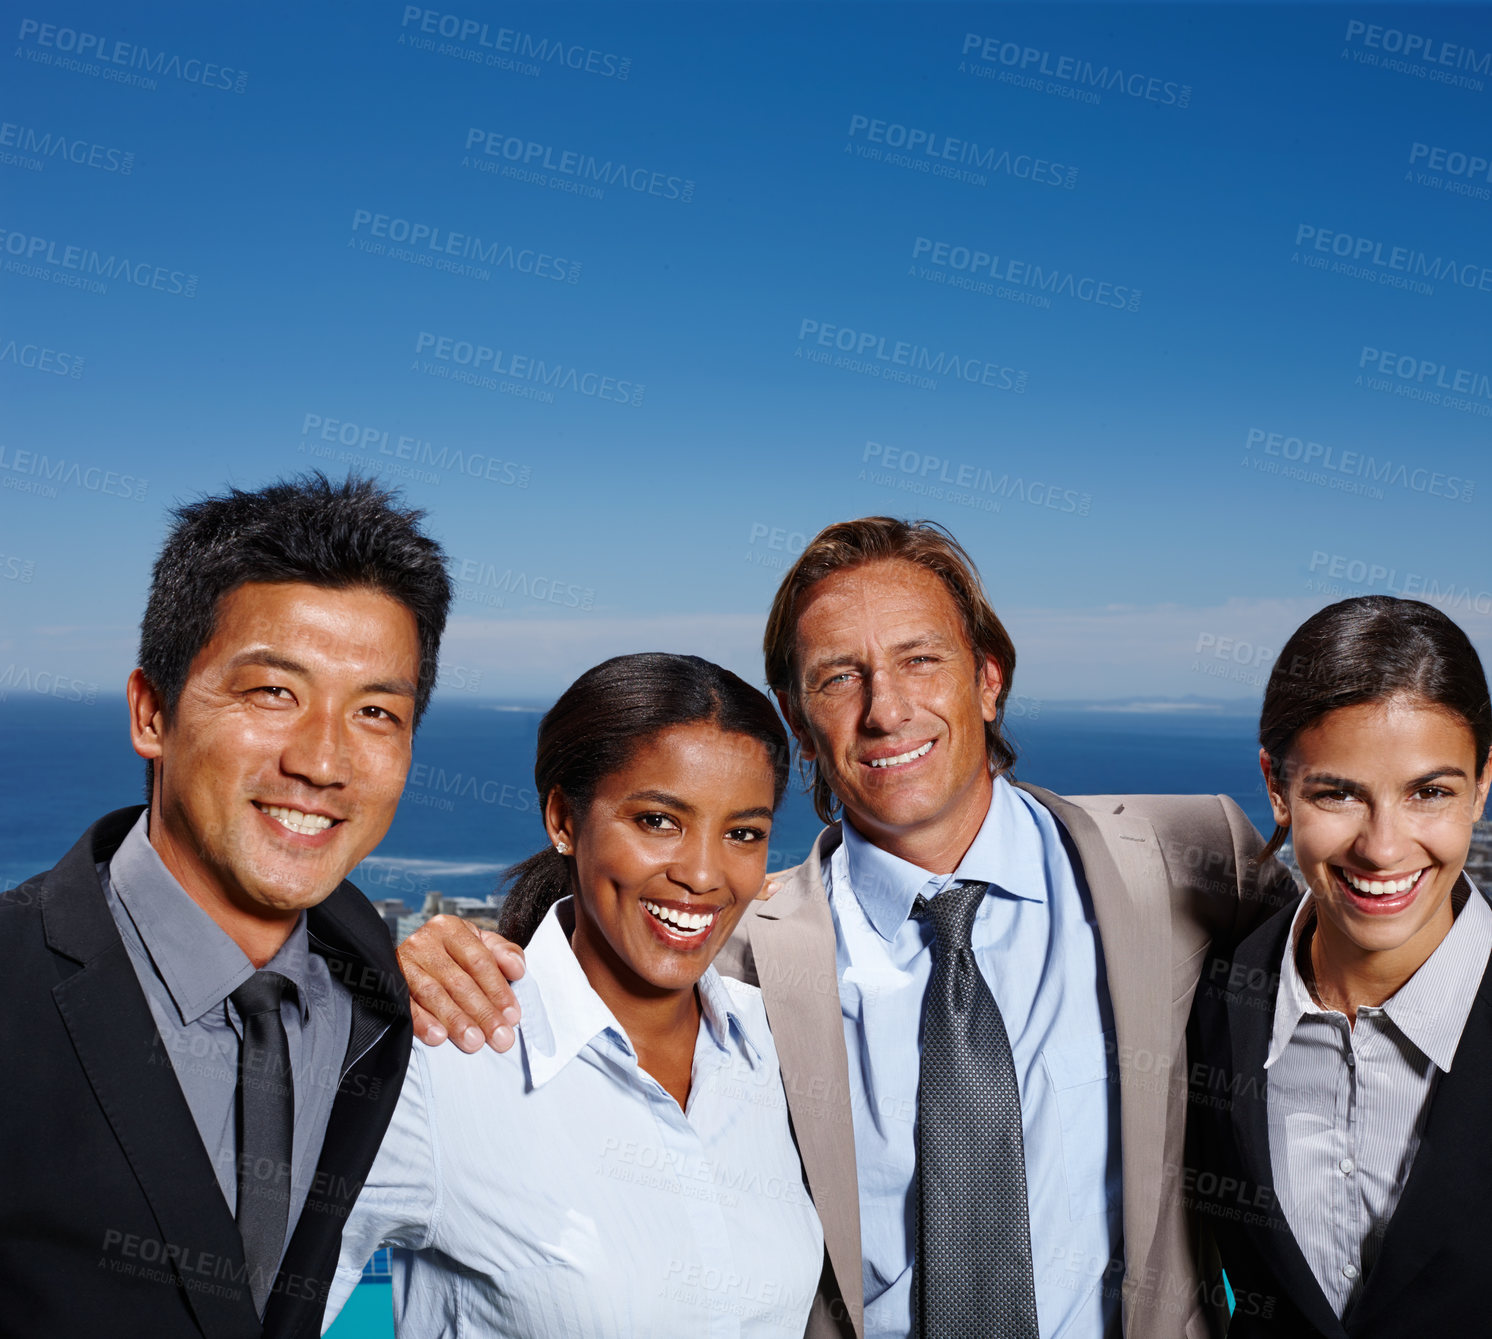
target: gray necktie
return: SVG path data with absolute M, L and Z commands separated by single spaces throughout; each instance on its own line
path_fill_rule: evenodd
M 1018 1080 L 1003 1019 L 976 962 L 971 945 L 972 919 L 989 885 L 966 883 L 947 888 L 929 902 L 919 898 L 913 914 L 929 918 L 935 930 L 934 965 L 924 1007 L 918 1107 L 916 1244 L 913 1274 L 913 1332 L 921 1339 L 1038 1339 Z
M 259 971 L 230 995 L 243 1025 L 237 1094 L 240 1132 L 236 1219 L 243 1242 L 251 1292 L 257 1310 L 262 1317 L 285 1244 L 290 1200 L 294 1110 L 294 1097 L 287 1036 L 279 1010 L 283 993 L 294 986 L 277 972 Z

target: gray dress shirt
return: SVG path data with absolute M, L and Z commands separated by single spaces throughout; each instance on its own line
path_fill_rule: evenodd
M 1338 1318 L 1353 1305 L 1376 1264 L 1384 1235 L 1412 1168 L 1439 1073 L 1449 1070 L 1492 949 L 1492 909 L 1467 880 L 1453 894 L 1458 913 L 1446 937 L 1410 980 L 1381 1006 L 1358 1008 L 1354 1027 L 1342 1012 L 1321 1008 L 1312 998 L 1298 967 L 1316 923 L 1312 896 L 1306 895 L 1298 909 L 1281 966 L 1271 1043 L 1266 1061 L 1269 1144 L 1275 1190 L 1294 1237 Z
M 172 1065 L 213 1166 L 230 1213 L 236 1209 L 237 1181 L 236 1091 L 242 1024 L 228 996 L 255 973 L 253 963 L 175 881 L 148 840 L 147 813 L 142 815 L 108 864 L 97 866 L 107 900 L 155 1020 L 161 1043 L 151 1062 Z M 296 988 L 282 1000 L 281 1015 L 287 1034 L 294 1089 L 292 1181 L 287 1243 L 310 1191 L 349 1041 L 353 1004 L 346 986 L 331 975 L 323 959 L 310 951 L 304 913 L 287 941 L 265 968 L 284 975 Z

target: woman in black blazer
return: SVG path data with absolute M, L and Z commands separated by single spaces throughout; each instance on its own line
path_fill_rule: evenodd
M 1261 766 L 1277 825 L 1270 851 L 1290 836 L 1307 891 L 1233 949 L 1219 945 L 1201 978 L 1190 1026 L 1188 1157 L 1181 1184 L 1217 1249 L 1234 1298 L 1228 1336 L 1439 1337 L 1492 1333 L 1488 1259 L 1492 1259 L 1492 977 L 1492 908 L 1463 872 L 1472 836 L 1491 782 L 1492 706 L 1479 658 L 1460 628 L 1431 605 L 1387 597 L 1363 597 L 1331 606 L 1310 618 L 1287 642 L 1270 677 L 1260 718 Z

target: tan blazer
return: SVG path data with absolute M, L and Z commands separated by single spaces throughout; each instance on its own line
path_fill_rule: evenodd
M 1120 1080 L 1125 1269 L 1121 1306 L 1125 1339 L 1202 1339 L 1212 1314 L 1198 1267 L 1196 1231 L 1181 1192 L 1187 1068 L 1185 1030 L 1198 977 L 1211 942 L 1233 943 L 1297 891 L 1285 870 L 1272 860 L 1256 871 L 1250 862 L 1263 843 L 1234 802 L 1218 796 L 1107 796 L 1063 798 L 1034 786 L 1020 786 L 1052 811 L 1067 836 L 1069 857 L 1086 878 L 1098 922 L 1116 1028 Z M 835 824 L 822 832 L 805 862 L 788 873 L 772 900 L 755 904 L 715 963 L 720 970 L 761 986 L 808 1185 L 823 1223 L 827 1263 L 808 1329 L 810 1339 L 864 1335 L 858 1190 L 846 1051 L 838 989 L 834 930 L 821 874 L 841 837 Z

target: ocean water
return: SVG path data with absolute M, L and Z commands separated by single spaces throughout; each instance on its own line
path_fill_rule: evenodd
M 398 813 L 385 841 L 352 875 L 371 898 L 399 898 L 416 908 L 430 891 L 480 898 L 497 889 L 503 869 L 545 843 L 531 771 L 540 705 L 435 702 L 415 741 L 414 760 Z M 1258 770 L 1253 718 L 1199 711 L 1121 711 L 1047 706 L 1014 722 L 1009 730 L 1021 753 L 1014 775 L 1064 793 L 1229 793 L 1259 827 L 1270 821 Z M 14 694 L 0 705 L 0 731 L 10 763 L 0 775 L 0 886 L 7 887 L 55 863 L 94 819 L 113 808 L 142 801 L 144 768 L 130 747 L 124 698 L 81 704 Z M 803 859 L 820 825 L 795 778 L 773 828 L 770 867 L 779 869 Z

